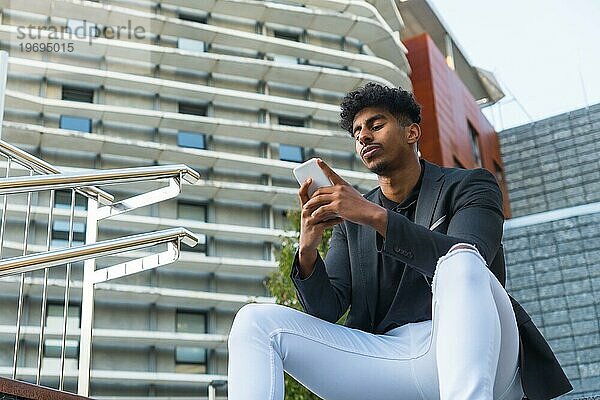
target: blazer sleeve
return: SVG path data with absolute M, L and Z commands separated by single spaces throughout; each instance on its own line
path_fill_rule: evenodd
M 351 277 L 348 244 L 343 223 L 334 226 L 328 252 L 324 261 L 318 254 L 312 274 L 304 279 L 299 278 L 298 252 L 296 252 L 291 272 L 291 278 L 295 287 L 298 298 L 304 310 L 309 314 L 331 322 L 337 322 L 349 307 L 351 296 Z
M 446 233 L 432 231 L 425 227 L 412 222 L 400 214 L 388 210 L 388 220 L 385 239 L 377 233 L 377 249 L 386 255 L 403 262 L 429 277 L 433 277 L 438 259 L 449 251 L 452 246 L 459 243 L 468 243 L 475 246 L 486 261 L 490 265 L 499 248 L 501 242 L 503 221 L 502 196 L 496 180 L 489 171 L 483 169 L 471 170 L 454 188 L 448 192 L 450 203 L 449 225 Z

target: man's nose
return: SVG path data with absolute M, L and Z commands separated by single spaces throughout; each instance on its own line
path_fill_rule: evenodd
M 360 131 L 358 138 L 359 142 L 363 145 L 372 142 L 373 138 L 373 137 L 372 133 L 370 129 L 365 128 Z

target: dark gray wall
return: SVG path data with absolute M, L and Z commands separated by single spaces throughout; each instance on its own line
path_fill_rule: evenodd
M 499 134 L 514 221 L 507 222 L 504 236 L 507 264 L 508 290 L 530 313 L 556 353 L 576 389 L 562 398 L 571 399 L 600 394 L 600 206 L 600 112 L 600 104 L 504 131 Z M 554 210 L 541 222 L 533 221 L 526 216 Z M 568 208 L 587 205 L 589 210 Z
M 600 103 L 587 109 L 582 109 L 500 132 L 499 136 L 512 212 L 514 217 L 556 209 L 600 201 Z

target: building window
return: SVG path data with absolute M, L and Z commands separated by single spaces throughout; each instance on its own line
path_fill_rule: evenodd
M 54 220 L 52 228 L 52 242 L 51 240 L 52 247 L 59 248 L 68 247 L 69 233 L 69 220 Z M 72 245 L 74 246 L 83 245 L 85 242 L 86 226 L 84 222 L 73 222 L 73 238 Z
M 279 151 L 279 156 L 280 160 L 286 161 L 299 162 L 303 162 L 305 157 L 304 148 L 299 146 L 284 144 L 280 144 Z M 278 116 L 278 124 L 281 125 L 299 127 L 304 127 L 306 123 L 305 119 L 301 118 L 285 116 Z
M 281 39 L 298 42 L 300 42 L 300 34 L 287 31 L 279 30 L 275 30 L 274 33 L 274 37 Z
M 182 219 L 196 221 L 207 222 L 207 204 L 178 201 L 177 204 L 177 218 Z M 182 251 L 187 251 L 206 254 L 206 235 L 201 234 L 197 234 L 198 240 L 198 245 L 191 247 L 182 243 L 180 247 Z
M 86 20 L 68 19 L 67 22 L 67 31 L 73 36 L 77 38 L 96 37 L 99 35 L 98 30 L 95 23 Z
M 177 346 L 175 350 L 175 354 L 176 372 L 199 373 L 206 373 L 206 368 L 207 354 L 206 349 L 196 346 Z M 206 313 L 200 313 L 176 310 L 176 332 L 187 333 L 206 333 Z
M 280 160 L 286 161 L 297 162 L 303 162 L 305 157 L 304 152 L 304 148 L 297 146 L 284 144 L 280 144 L 279 149 L 279 156 Z
M 306 121 L 305 119 L 301 118 L 292 117 L 284 116 L 278 116 L 278 124 L 281 125 L 297 127 L 305 127 Z
M 181 147 L 200 149 L 206 149 L 205 134 L 195 132 L 183 131 L 179 131 L 177 135 L 177 145 Z
M 94 90 L 90 89 L 81 88 L 70 86 L 62 86 L 62 100 L 75 101 L 80 102 L 93 103 L 94 94 Z
M 274 37 L 280 39 L 296 42 L 300 42 L 300 34 L 286 31 L 278 30 L 274 30 Z M 296 57 L 288 55 L 273 54 L 271 57 L 273 61 L 286 64 L 298 64 L 300 60 Z
M 62 115 L 59 120 L 59 127 L 62 129 L 72 130 L 89 133 L 91 132 L 91 119 L 82 117 Z M 70 86 L 62 86 L 62 99 L 64 100 L 82 102 L 91 103 L 93 102 L 94 90 Z
M 184 114 L 188 114 L 200 116 L 207 116 L 207 108 L 206 104 L 202 104 L 185 102 L 178 102 L 178 112 Z
M 178 38 L 177 44 L 179 49 L 187 51 L 196 52 L 205 52 L 206 48 L 206 45 L 204 41 L 186 38 Z
M 178 219 L 182 219 L 207 222 L 207 205 L 205 204 L 188 202 L 178 201 L 177 206 Z
M 480 151 L 478 141 L 478 134 L 477 132 L 469 122 L 468 126 L 471 143 L 472 153 L 476 168 L 477 167 L 481 167 L 482 165 Z
M 70 116 L 62 115 L 59 120 L 59 128 L 62 129 L 77 131 L 88 133 L 91 133 L 92 128 L 91 119 L 82 117 Z
M 61 333 L 63 329 L 63 315 L 64 311 L 62 303 L 49 303 L 46 310 L 45 325 L 47 333 Z M 73 304 L 69 304 L 68 310 L 67 327 L 68 331 L 80 328 L 80 319 L 81 309 L 80 305 Z M 53 358 L 60 358 L 62 342 L 60 339 L 45 339 L 44 344 L 44 357 Z M 65 345 L 65 358 L 77 359 L 79 355 L 79 341 L 75 339 L 67 339 Z
M 71 206 L 71 191 L 67 190 L 57 190 L 55 193 L 55 198 L 54 207 L 56 208 L 69 209 Z M 75 197 L 75 210 L 87 210 L 87 198 L 81 194 L 76 192 Z
M 208 19 L 207 15 L 192 14 L 192 13 L 179 12 L 178 14 L 178 18 L 182 20 L 200 23 L 205 24 L 207 24 L 208 20 Z

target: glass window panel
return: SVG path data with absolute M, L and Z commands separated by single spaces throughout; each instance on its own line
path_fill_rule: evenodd
M 178 201 L 177 206 L 178 218 L 194 220 L 206 222 L 207 220 L 207 208 L 206 204 L 194 203 L 188 202 Z
M 193 132 L 185 131 L 179 131 L 177 135 L 177 145 L 181 147 L 201 149 L 206 149 L 205 134 Z
M 274 33 L 274 37 L 287 40 L 298 42 L 300 41 L 300 34 L 286 31 L 279 30 L 275 30 Z
M 177 218 L 205 222 L 207 221 L 207 208 L 206 204 L 178 201 L 177 206 Z M 206 254 L 206 235 L 200 234 L 196 234 L 198 241 L 197 245 L 192 247 L 182 243 L 180 247 L 182 251 L 187 251 Z
M 55 208 L 70 208 L 71 198 L 71 192 L 67 190 L 57 190 L 55 193 Z M 75 209 L 82 210 L 87 209 L 87 198 L 80 193 L 76 193 L 75 198 Z
M 195 333 L 206 333 L 206 314 L 202 313 L 197 313 L 178 311 L 176 313 L 176 332 Z M 175 350 L 175 361 L 179 364 L 206 364 L 206 349 L 198 347 L 184 346 L 178 346 Z
M 57 247 L 64 247 L 68 246 L 69 232 L 69 221 L 65 220 L 56 220 L 53 222 L 52 233 L 52 246 Z M 74 222 L 73 227 L 73 246 L 85 244 L 85 240 L 86 228 L 85 223 L 81 222 Z
M 67 86 L 62 86 L 62 99 L 65 100 L 82 102 L 93 103 L 94 90 L 82 88 Z
M 178 12 L 178 18 L 183 20 L 205 24 L 207 23 L 207 15 L 201 15 L 182 12 Z
M 278 116 L 278 121 L 279 125 L 291 126 L 298 127 L 305 127 L 305 119 L 301 118 L 282 116 Z
M 193 333 L 206 333 L 206 314 L 202 313 L 198 313 L 181 311 L 176 311 L 176 332 Z
M 280 160 L 286 161 L 299 162 L 304 162 L 304 150 L 302 147 L 291 145 L 284 144 L 280 144 L 279 151 Z
M 46 310 L 46 319 L 45 323 L 47 328 L 62 331 L 63 323 L 63 304 L 49 303 Z M 67 322 L 69 328 L 80 328 L 80 317 L 81 309 L 79 305 L 75 304 L 70 304 L 68 311 L 68 315 Z
M 98 32 L 96 26 L 96 24 L 86 20 L 70 19 L 67 22 L 67 27 L 73 36 L 79 38 L 84 38 L 90 36 L 94 37 L 98 36 Z
M 275 38 L 287 40 L 296 42 L 300 42 L 300 34 L 286 31 L 274 30 L 274 36 Z M 274 54 L 270 57 L 275 61 L 280 63 L 289 64 L 297 64 L 299 60 L 298 58 L 293 56 L 287 55 Z
M 203 41 L 186 38 L 179 38 L 178 41 L 178 48 L 182 50 L 190 51 L 195 52 L 205 52 L 205 42 Z
M 68 116 L 64 115 L 60 117 L 59 124 L 59 128 L 64 129 L 78 131 L 82 132 L 91 133 L 91 119 L 87 118 L 72 116 Z
M 59 339 L 46 339 L 44 343 L 44 357 L 55 358 L 61 358 L 61 351 L 62 341 Z M 79 341 L 74 339 L 69 339 L 65 341 L 65 358 L 77 359 L 79 356 Z
M 272 60 L 278 63 L 285 64 L 298 64 L 298 58 L 291 56 L 287 55 L 273 54 L 270 57 Z
M 482 165 L 479 146 L 478 141 L 478 135 L 477 131 L 473 128 L 471 124 L 469 122 L 468 127 L 471 140 L 472 152 L 476 167 L 481 167 Z
M 176 362 L 184 364 L 206 364 L 206 349 L 197 347 L 187 347 L 177 346 L 175 352 Z
M 178 102 L 178 112 L 181 113 L 202 116 L 206 116 L 207 112 L 207 108 L 206 104 L 193 103 L 185 102 Z

